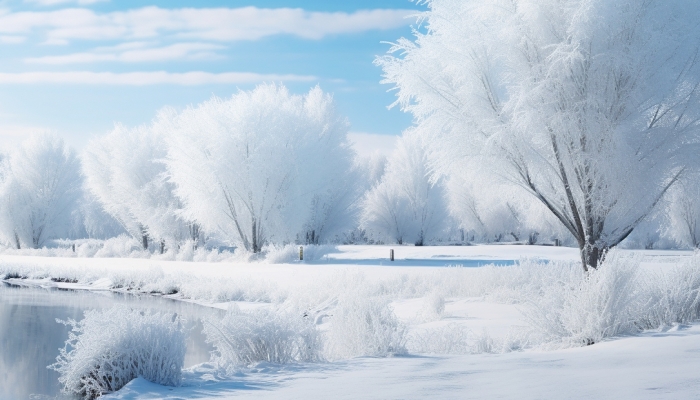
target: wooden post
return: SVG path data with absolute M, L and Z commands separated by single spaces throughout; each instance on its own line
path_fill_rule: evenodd
M 390 249 L 390 261 L 394 261 L 394 249 Z
M 303 246 L 300 246 L 299 249 L 299 260 L 302 261 L 303 261 Z

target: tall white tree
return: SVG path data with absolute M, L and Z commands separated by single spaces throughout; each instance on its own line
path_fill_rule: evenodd
M 396 241 L 397 243 L 410 242 L 420 245 L 438 235 L 444 228 L 449 215 L 443 179 L 432 180 L 428 165 L 428 154 L 420 137 L 409 132 L 405 132 L 403 137 L 398 140 L 396 149 L 388 159 L 386 170 L 377 186 L 370 190 L 365 197 L 362 218 L 362 226 L 384 240 Z
M 69 236 L 72 226 L 72 213 L 76 209 L 81 193 L 80 163 L 74 151 L 64 144 L 62 139 L 52 135 L 35 135 L 26 140 L 5 159 L 2 166 L 0 189 L 0 232 L 6 241 L 17 247 L 39 248 L 45 245 L 47 240 Z
M 187 238 L 188 225 L 178 214 L 181 205 L 174 193 L 174 186 L 168 179 L 164 162 L 167 152 L 166 138 L 154 130 L 152 125 L 146 125 L 130 129 L 118 124 L 113 131 L 88 143 L 83 154 L 83 173 L 86 183 L 86 187 L 102 205 L 105 211 L 121 224 L 128 233 L 142 242 L 143 248 L 148 248 L 149 240 L 160 242 L 162 252 L 164 245 L 173 246 L 178 242 Z
M 436 149 L 435 167 L 440 171 L 461 173 L 462 160 L 476 157 L 543 203 L 574 237 L 580 247 L 583 269 L 596 268 L 606 250 L 626 238 L 688 166 L 695 161 L 699 139 L 700 31 L 700 8 L 691 0 L 432 0 L 427 2 L 430 8 L 423 16 L 425 31 L 416 33 L 415 41 L 400 39 L 391 50 L 392 54 L 377 60 L 385 72 L 385 82 L 397 85 L 399 106 L 414 114 L 418 130 L 431 137 Z
M 210 232 L 216 232 L 235 244 L 253 252 L 260 252 L 266 243 L 294 242 L 315 221 L 326 227 L 333 223 L 325 217 L 333 215 L 334 204 L 343 194 L 336 187 L 354 183 L 343 179 L 343 175 L 350 167 L 353 155 L 347 140 L 348 121 L 336 113 L 332 97 L 316 87 L 303 96 L 293 95 L 283 86 L 264 84 L 251 91 L 241 91 L 228 99 L 215 98 L 179 113 L 172 110 L 164 110 L 158 118 L 158 128 L 174 139 L 168 153 L 167 164 L 171 179 L 177 186 L 176 192 L 184 200 L 184 211 L 188 217 L 199 222 Z M 315 206 L 319 218 L 310 215 Z

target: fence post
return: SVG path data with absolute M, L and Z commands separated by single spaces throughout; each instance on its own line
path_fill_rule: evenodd
M 302 261 L 303 261 L 303 246 L 300 246 L 299 249 L 299 260 Z
M 394 249 L 390 249 L 390 261 L 394 261 Z

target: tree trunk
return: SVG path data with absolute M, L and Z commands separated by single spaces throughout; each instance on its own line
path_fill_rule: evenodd
M 21 249 L 21 245 L 20 240 L 17 233 L 15 231 L 14 235 L 15 243 L 16 243 L 16 247 L 18 250 Z
M 258 236 L 257 227 L 257 222 L 255 218 L 253 218 L 252 221 L 252 247 L 253 253 L 259 253 L 261 250 Z
M 584 246 L 580 247 L 580 251 L 583 268 L 585 272 L 589 272 L 589 268 L 593 269 L 597 269 L 601 265 L 604 260 L 609 247 L 604 245 L 586 243 Z

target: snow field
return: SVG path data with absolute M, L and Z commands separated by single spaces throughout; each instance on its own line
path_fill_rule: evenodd
M 450 365 L 434 367 L 446 374 L 458 355 L 492 354 L 507 362 L 531 356 L 537 358 L 565 348 L 608 346 L 622 341 L 612 337 L 640 336 L 647 338 L 655 332 L 695 332 L 686 326 L 700 318 L 700 257 L 682 253 L 612 251 L 601 269 L 584 277 L 575 249 L 528 246 L 500 246 L 396 248 L 408 267 L 389 267 L 380 257 L 387 249 L 373 246 L 349 246 L 323 250 L 316 261 L 279 265 L 261 261 L 253 263 L 203 263 L 132 259 L 72 259 L 1 256 L 0 276 L 25 276 L 24 284 L 107 290 L 172 293 L 166 296 L 230 310 L 225 320 L 207 323 L 208 337 L 217 350 L 210 364 L 186 370 L 185 386 L 223 384 L 238 379 L 281 379 L 276 371 L 292 367 L 291 380 L 300 379 L 313 364 L 331 370 L 340 365 L 384 365 L 410 369 L 414 362 L 392 361 L 348 361 L 364 356 L 381 357 L 408 354 L 434 357 L 436 363 Z M 421 263 L 438 259 L 458 261 L 477 257 L 499 259 L 520 257 L 524 251 L 528 257 L 513 266 L 457 267 L 420 267 Z M 348 262 L 374 260 L 375 265 L 348 266 Z M 365 376 L 366 371 L 355 371 L 353 376 Z M 136 390 L 127 385 L 125 393 Z

